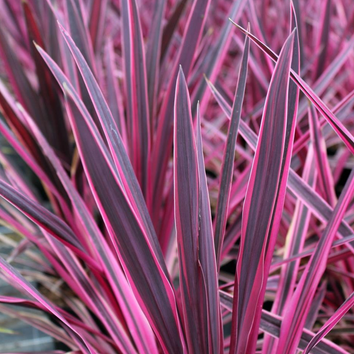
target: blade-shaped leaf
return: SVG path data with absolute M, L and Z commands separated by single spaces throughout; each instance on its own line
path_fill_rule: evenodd
M 5 33 L 5 29 L 2 25 L 0 28 L 0 54 L 6 70 L 7 75 L 18 100 L 36 119 L 37 123 L 41 126 L 45 125 L 45 120 L 43 116 L 43 113 L 38 94 L 34 89 L 24 71 L 24 69 L 20 62 L 18 57 L 14 53 L 12 44 L 10 46 L 11 39 L 9 35 Z
M 203 153 L 203 147 L 199 109 L 197 107 L 197 135 L 196 139 L 198 167 L 199 187 L 199 254 L 201 267 L 203 271 L 206 287 L 208 305 L 208 309 L 207 307 L 210 328 L 207 332 L 210 337 L 210 353 L 223 353 L 223 336 L 222 321 L 220 309 L 216 258 L 211 215 L 209 194 Z
M 247 69 L 249 50 L 249 38 L 246 36 L 245 44 L 240 66 L 234 101 L 231 114 L 227 139 L 224 151 L 221 173 L 219 192 L 215 220 L 215 231 L 214 235 L 217 264 L 220 268 L 220 259 L 227 220 L 230 195 L 233 172 L 236 142 L 241 116 L 242 107 L 245 91 L 247 75 Z
M 144 195 L 146 196 L 147 190 L 148 166 L 150 151 L 150 123 L 147 84 L 146 66 L 145 59 L 144 45 L 137 5 L 135 0 L 121 0 L 122 12 L 122 24 L 123 28 L 122 33 L 123 50 L 124 60 L 123 62 L 125 74 L 125 84 L 127 100 L 127 117 L 128 129 L 131 137 L 129 145 L 133 166 Z
M 161 45 L 163 26 L 163 17 L 166 5 L 166 0 L 156 1 L 155 3 L 154 16 L 151 25 L 147 44 L 146 59 L 147 76 L 148 94 L 149 107 L 150 125 L 150 131 L 152 137 L 156 127 L 156 117 L 158 98 L 158 94 L 159 64 L 161 52 Z
M 16 318 L 21 320 L 38 329 L 61 342 L 64 343 L 72 348 L 77 348 L 75 342 L 60 328 L 53 323 L 48 320 L 47 316 L 40 315 L 34 314 L 30 312 L 24 311 L 23 309 L 19 310 L 12 309 L 8 306 L 0 305 L 0 312 Z M 0 297 L 0 303 L 20 305 L 23 304 L 19 301 L 11 302 L 11 299 L 4 297 Z M 37 303 L 33 301 L 34 309 Z
M 290 169 L 288 183 L 288 187 L 296 196 L 300 198 L 307 207 L 323 222 L 328 222 L 333 210 L 324 199 L 300 177 L 294 170 Z M 245 122 L 241 119 L 239 130 L 241 135 L 253 150 L 256 150 L 257 142 L 257 136 Z M 231 117 L 231 107 L 212 83 L 208 80 L 207 82 L 210 89 L 218 103 L 228 117 Z M 342 220 L 338 231 L 342 237 L 353 234 L 351 228 L 345 220 Z
M 120 257 L 124 269 L 136 296 L 146 315 L 149 319 L 162 346 L 167 353 L 179 352 L 183 353 L 181 338 L 173 335 L 179 331 L 179 324 L 176 312 L 174 295 L 169 280 L 166 276 L 152 249 L 147 237 L 115 177 L 111 168 L 103 143 L 99 144 L 95 141 L 99 140 L 98 130 L 95 134 L 92 138 L 92 126 L 88 128 L 85 118 L 88 112 L 80 111 L 76 99 L 71 92 L 67 91 L 68 101 L 67 107 L 78 147 L 91 188 L 113 243 Z M 134 238 L 129 237 L 134 234 Z
M 342 318 L 354 305 L 354 293 L 352 293 L 338 309 L 326 322 L 316 334 L 308 344 L 303 353 L 304 354 L 309 354 L 318 344 L 331 330 Z
M 291 76 L 292 80 L 296 83 L 301 90 L 308 98 L 312 102 L 338 135 L 351 152 L 354 153 L 354 138 L 348 130 L 343 124 L 333 113 L 318 96 L 310 86 L 295 72 L 291 69 Z M 272 59 L 276 62 L 278 60 L 278 56 L 268 47 L 249 32 L 238 25 L 234 23 L 240 30 L 251 38 L 257 46 L 261 49 Z
M 272 313 L 265 310 L 262 310 L 260 325 L 261 329 L 275 338 L 279 338 L 282 318 Z M 348 352 L 331 342 L 330 341 L 322 340 L 313 350 L 313 354 L 349 354 Z M 232 312 L 232 306 L 233 300 L 232 295 L 220 290 L 220 295 L 221 305 L 227 310 Z M 302 333 L 301 340 L 299 344 L 298 349 L 303 350 L 316 334 L 308 330 L 304 329 Z
M 61 158 L 65 160 L 69 163 L 70 157 L 69 141 L 64 117 L 60 100 L 57 91 L 59 89 L 58 85 L 36 49 L 33 43 L 34 42 L 45 48 L 44 44 L 44 40 L 32 9 L 28 2 L 24 1 L 22 4 L 25 16 L 27 28 L 29 36 L 31 51 L 36 67 L 36 72 L 39 79 L 39 93 L 43 99 L 44 103 L 44 110 L 47 118 L 41 128 L 43 132 L 52 145 L 60 154 Z
M 295 208 L 294 214 L 287 236 L 285 247 L 284 259 L 292 257 L 300 253 L 303 249 L 311 215 L 308 208 L 303 204 L 301 200 L 298 200 Z M 279 315 L 283 315 L 284 309 L 291 298 L 294 290 L 301 259 L 296 259 L 295 261 L 284 264 L 281 269 L 280 278 L 276 295 L 272 308 L 272 313 Z M 316 180 L 316 174 L 313 153 L 313 149 L 309 148 L 308 153 L 303 173 L 304 180 L 313 186 Z M 271 353 L 274 348 L 274 339 L 270 337 L 265 339 L 263 347 L 264 353 Z
M 281 329 L 281 337 L 278 344 L 277 350 L 277 354 L 284 353 L 292 353 L 300 338 L 303 327 L 306 320 L 307 314 L 316 289 L 326 267 L 326 262 L 336 233 L 341 221 L 354 193 L 354 170 L 352 170 L 338 201 L 332 215 L 308 264 L 304 272 L 293 296 L 286 309 Z
M 321 29 L 318 43 L 317 47 L 321 52 L 316 64 L 314 64 L 314 70 L 315 68 L 314 75 L 315 77 L 319 77 L 323 70 L 326 62 L 328 46 L 329 42 L 329 36 L 330 30 L 329 32 L 330 20 L 331 0 L 326 0 L 325 7 L 321 2 L 322 11 L 321 22 Z
M 82 75 L 96 113 L 101 127 L 107 139 L 112 156 L 115 163 L 112 167 L 117 169 L 116 175 L 122 187 L 124 192 L 134 206 L 134 210 L 144 227 L 151 244 L 154 250 L 154 254 L 158 259 L 160 264 L 163 268 L 166 275 L 168 274 L 152 223 L 143 196 L 133 169 L 116 125 L 109 108 L 97 83 L 85 60 L 76 46 L 66 31 L 61 27 L 62 33 L 76 61 Z M 47 53 L 37 46 L 37 48 L 61 86 L 66 82 L 71 92 L 74 93 L 74 89 L 69 83 L 64 74 Z M 76 97 L 77 102 L 80 97 Z
M 28 123 L 46 155 L 47 155 L 69 195 L 72 202 L 73 206 L 76 211 L 81 224 L 82 229 L 85 230 L 89 238 L 90 246 L 95 245 L 92 251 L 102 263 L 103 269 L 108 278 L 119 303 L 122 311 L 129 326 L 129 329 L 140 353 L 157 353 L 157 349 L 154 340 L 153 333 L 147 323 L 146 319 L 137 303 L 133 293 L 126 280 L 121 268 L 96 224 L 83 201 L 73 185 L 53 151 L 31 119 Z
M 212 50 L 212 54 L 209 59 L 203 72 L 212 82 L 218 73 L 223 62 L 223 58 L 225 57 L 231 41 L 233 33 L 232 28 L 232 23 L 226 20 L 223 26 L 218 37 L 215 41 L 215 45 Z M 238 21 L 248 0 L 236 0 L 231 3 L 231 7 L 229 12 L 228 17 L 233 19 L 236 23 Z M 193 97 L 192 103 L 196 102 L 196 100 L 201 100 L 201 106 L 203 106 L 203 101 L 205 105 L 209 96 L 206 91 L 206 83 L 202 80 L 199 84 Z
M 198 286 L 202 279 L 199 279 L 198 262 L 198 253 L 199 207 L 198 209 L 199 196 L 198 165 L 196 147 L 193 130 L 193 123 L 191 114 L 189 93 L 183 72 L 181 66 L 176 85 L 175 105 L 174 114 L 174 184 L 175 206 L 175 217 L 180 273 L 180 283 L 185 330 L 186 334 L 189 353 L 209 353 L 207 337 L 203 334 L 203 325 L 200 317 L 204 314 L 198 314 L 199 305 L 199 301 L 203 301 L 200 292 L 204 290 L 204 286 Z
M 290 242 L 286 241 L 286 254 L 298 253 L 302 248 L 308 225 L 310 213 L 308 209 L 298 200 L 295 211 L 293 222 L 289 227 L 289 232 Z M 295 280 L 297 272 L 293 272 L 299 267 L 299 261 L 288 264 L 283 267 L 281 272 L 276 295 L 272 308 L 272 312 L 276 314 L 282 314 L 284 303 L 290 297 Z M 288 109 L 287 130 L 294 133 L 292 126 L 293 126 L 296 120 L 298 105 L 299 90 L 294 82 L 289 82 L 289 100 Z M 300 47 L 298 33 L 296 30 L 294 41 L 293 56 L 291 66 L 294 71 L 300 73 Z M 312 185 L 314 178 L 314 170 L 311 166 L 313 155 L 309 151 L 304 169 L 304 177 L 307 177 L 306 181 Z M 265 335 L 263 347 L 263 354 L 271 353 L 274 343 L 274 338 Z M 292 6 L 291 28 L 297 28 L 297 17 L 294 9 Z M 291 152 L 292 143 L 286 141 L 284 151 L 285 157 L 288 152 L 288 159 L 291 158 Z M 290 137 L 291 141 L 294 138 Z M 287 139 L 289 139 L 287 134 Z M 283 161 L 285 162 L 286 158 Z
M 258 142 L 244 204 L 242 225 L 241 242 L 235 281 L 235 290 L 233 324 L 230 353 L 239 353 L 251 352 L 255 350 L 262 304 L 268 272 L 278 230 L 284 201 L 294 133 L 294 116 L 288 116 L 288 96 L 290 69 L 292 59 L 295 31 L 289 37 L 283 47 L 271 80 L 264 108 Z
M 83 16 L 83 12 L 81 10 L 82 4 L 82 0 L 67 0 L 63 2 L 65 5 L 65 9 L 67 14 L 68 26 L 70 30 L 71 35 L 74 41 L 80 49 L 80 51 L 83 55 L 85 59 L 89 64 L 92 71 L 95 72 L 94 62 L 94 58 L 92 44 L 89 38 L 90 38 L 89 32 L 85 25 Z
M 95 125 L 86 108 L 64 75 L 47 54 L 39 48 L 38 49 L 67 95 L 67 109 L 84 168 L 93 194 L 109 233 L 110 237 L 138 301 L 156 334 L 165 352 L 180 353 L 184 352 L 180 337 L 176 337 L 173 333 L 178 333 L 180 329 L 173 289 L 167 275 L 165 263 L 161 263 L 162 255 L 156 246 L 149 241 L 148 231 L 139 220 L 138 216 L 128 199 L 121 181 L 122 178 L 128 179 L 129 175 L 117 175 L 112 159 Z M 134 234 L 134 238 L 129 236 Z
M 195 53 L 202 33 L 210 4 L 210 0 L 196 0 L 193 4 L 184 34 L 182 44 L 177 55 L 177 59 L 171 73 L 171 77 L 163 103 L 160 112 L 159 124 L 157 130 L 151 157 L 151 175 L 150 180 L 152 185 L 150 186 L 152 195 L 148 200 L 148 206 L 152 209 L 152 203 L 155 205 L 161 205 L 163 188 L 164 188 L 164 180 L 172 146 L 173 131 L 172 126 L 174 101 L 175 83 L 178 73 L 178 65 L 181 65 L 187 78 L 191 69 L 195 57 Z M 158 219 L 159 215 L 155 212 L 153 216 L 154 225 L 158 225 Z M 153 209 L 157 211 L 158 207 Z
M 37 203 L 31 200 L 19 191 L 18 191 L 5 182 L 0 179 L 0 196 L 9 202 L 40 227 L 47 231 L 61 242 L 71 249 L 86 261 L 93 267 L 100 270 L 100 266 L 86 254 L 76 236 L 66 223 L 61 219 Z
M 319 172 L 319 181 L 323 192 L 326 197 L 327 202 L 333 207 L 336 203 L 336 199 L 332 174 L 327 157 L 327 150 L 324 138 L 323 138 L 319 124 L 318 119 L 317 113 L 312 104 L 311 103 L 309 109 L 309 113 L 310 131 L 315 153 L 316 164 Z
M 5 274 L 7 278 L 15 282 L 20 286 L 32 297 L 36 300 L 63 323 L 66 326 L 69 333 L 82 349 L 84 353 L 86 352 L 94 354 L 98 354 L 78 333 L 64 318 L 49 301 L 42 296 L 32 285 L 28 282 L 10 265 L 4 260 L 0 256 L 0 267 L 1 271 Z
M 97 0 L 92 3 L 91 11 L 90 14 L 89 29 L 91 40 L 93 44 L 94 51 L 99 51 L 101 47 L 104 24 L 108 4 L 108 0 Z
M 107 72 L 106 72 L 107 102 L 112 113 L 113 118 L 115 121 L 123 140 L 126 145 L 127 143 L 127 136 L 125 119 L 122 104 L 122 97 L 117 80 L 118 81 L 116 76 L 111 74 L 116 72 L 116 67 L 114 59 L 113 43 L 110 39 L 106 44 L 105 51 L 105 63 Z

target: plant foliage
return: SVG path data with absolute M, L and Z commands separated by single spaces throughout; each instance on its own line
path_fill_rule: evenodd
M 20 292 L 18 297 L 0 296 L 0 311 L 30 324 L 66 345 L 67 352 L 87 354 L 254 354 L 292 354 L 296 353 L 347 354 L 354 351 L 354 203 L 354 135 L 354 55 L 354 3 L 349 0 L 300 1 L 234 0 L 166 0 L 148 1 L 126 0 L 0 0 L 0 221 L 12 233 L 0 234 L 0 243 L 11 251 L 0 256 L 0 275 Z

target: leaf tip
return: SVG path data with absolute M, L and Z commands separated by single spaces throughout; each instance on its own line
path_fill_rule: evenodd
M 178 72 L 179 77 L 181 75 L 185 76 L 184 75 L 183 69 L 181 64 L 179 64 L 179 74 Z

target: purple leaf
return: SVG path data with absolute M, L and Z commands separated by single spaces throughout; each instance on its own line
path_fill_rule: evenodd
M 236 141 L 241 117 L 242 106 L 244 98 L 247 76 L 247 67 L 249 51 L 249 39 L 246 37 L 243 54 L 241 61 L 233 105 L 230 119 L 231 119 L 229 127 L 226 145 L 224 150 L 220 181 L 219 193 L 215 219 L 215 232 L 214 236 L 215 240 L 215 245 L 217 264 L 220 268 L 220 259 L 227 220 L 230 195 L 233 173 L 235 150 Z
M 187 336 L 188 352 L 193 353 L 209 353 L 208 342 L 208 337 L 203 334 L 203 325 L 201 317 L 203 313 L 198 314 L 199 302 L 203 302 L 202 298 L 204 287 L 204 278 L 200 279 L 198 264 L 199 197 L 199 189 L 198 166 L 196 146 L 193 129 L 193 123 L 191 114 L 190 101 L 187 84 L 181 66 L 176 85 L 174 116 L 174 184 L 175 206 L 175 217 L 180 273 L 180 285 L 182 300 L 182 305 L 186 337 Z
M 148 166 L 150 158 L 150 126 L 149 109 L 146 68 L 144 46 L 138 10 L 135 0 L 121 0 L 122 14 L 122 24 L 123 28 L 122 32 L 123 52 L 123 62 L 125 74 L 125 86 L 127 101 L 127 116 L 128 130 L 131 137 L 129 147 L 131 160 L 138 180 L 141 186 L 144 195 L 147 196 Z
M 214 239 L 211 215 L 209 194 L 203 154 L 203 147 L 199 109 L 197 107 L 197 127 L 196 140 L 198 165 L 199 199 L 198 198 L 199 206 L 199 255 L 201 268 L 203 271 L 206 288 L 207 298 L 208 303 L 207 310 L 207 316 L 210 328 L 207 332 L 210 337 L 210 353 L 223 353 L 223 336 L 222 321 L 220 309 L 220 303 L 218 287 L 218 282 L 216 258 L 214 243 Z
M 295 127 L 293 123 L 288 124 L 288 121 L 294 122 L 294 116 L 288 116 L 288 95 L 290 71 L 295 31 L 294 31 L 284 44 L 272 77 L 264 108 L 261 127 L 244 205 L 242 225 L 241 242 L 235 281 L 235 290 L 233 324 L 230 353 L 240 353 L 251 352 L 255 351 L 258 332 L 258 324 L 260 320 L 260 311 L 263 300 L 266 284 L 264 274 L 268 274 L 272 254 L 279 226 L 285 195 L 288 170 L 290 165 L 291 150 Z

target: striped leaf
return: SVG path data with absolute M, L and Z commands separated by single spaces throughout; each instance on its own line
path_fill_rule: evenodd
M 233 324 L 230 353 L 242 353 L 255 351 L 258 332 L 258 324 L 260 320 L 261 308 L 265 291 L 266 280 L 278 230 L 283 206 L 291 154 L 292 140 L 294 133 L 294 124 L 287 121 L 294 121 L 294 116 L 288 116 L 288 98 L 289 82 L 295 32 L 293 32 L 284 44 L 271 80 L 264 108 L 258 141 L 247 191 L 244 203 L 240 249 L 236 272 L 234 305 Z
M 235 95 L 231 114 L 227 140 L 223 156 L 223 160 L 221 172 L 219 192 L 218 200 L 215 219 L 215 246 L 218 268 L 220 265 L 220 259 L 227 220 L 227 215 L 231 188 L 236 142 L 241 116 L 242 107 L 245 91 L 247 75 L 247 67 L 249 51 L 249 39 L 246 37 L 243 55 L 241 61 Z

